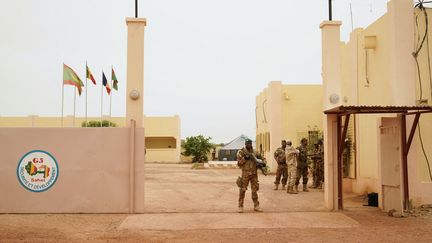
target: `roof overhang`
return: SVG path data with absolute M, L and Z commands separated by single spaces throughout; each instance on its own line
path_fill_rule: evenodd
M 351 114 L 369 114 L 390 113 L 397 113 L 409 115 L 413 114 L 426 113 L 432 113 L 432 106 L 342 106 L 335 107 L 324 111 L 324 114 L 346 115 Z

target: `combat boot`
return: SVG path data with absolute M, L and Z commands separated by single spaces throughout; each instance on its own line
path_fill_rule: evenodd
M 278 186 L 280 185 L 276 184 L 275 183 L 274 190 L 278 190 Z
M 292 194 L 297 194 L 299 193 L 293 190 L 293 186 L 288 186 L 288 188 L 287 193 Z
M 303 184 L 303 191 L 305 192 L 309 192 L 309 190 L 307 188 L 307 184 Z
M 259 212 L 263 212 L 263 211 L 259 206 L 255 206 L 254 209 L 254 211 Z
M 243 213 L 243 207 L 239 207 L 238 209 L 238 213 Z
M 282 185 L 282 190 L 286 190 L 286 185 Z
M 298 189 L 298 185 L 295 185 L 294 190 L 297 194 L 299 192 Z

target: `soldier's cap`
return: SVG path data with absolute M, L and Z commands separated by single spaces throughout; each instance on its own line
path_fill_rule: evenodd
M 245 142 L 245 144 L 249 144 L 248 143 L 252 144 L 252 140 L 250 139 L 246 139 Z
M 287 139 L 286 142 L 288 145 L 292 145 L 292 141 L 289 139 Z
M 305 138 L 303 138 L 302 137 L 301 142 L 306 141 L 308 140 Z

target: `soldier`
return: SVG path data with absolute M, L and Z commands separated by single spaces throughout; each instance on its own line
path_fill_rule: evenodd
M 247 139 L 245 143 L 245 147 L 237 152 L 237 161 L 238 166 L 242 169 L 241 186 L 239 193 L 239 208 L 238 212 L 241 213 L 243 212 L 244 198 L 249 183 L 250 181 L 252 193 L 252 199 L 254 203 L 254 210 L 258 212 L 262 212 L 262 210 L 259 206 L 258 196 L 259 184 L 258 179 L 256 162 L 254 158 L 260 158 L 261 156 L 253 150 L 252 143 L 251 139 Z
M 287 193 L 293 194 L 297 194 L 298 192 L 293 190 L 293 188 L 295 184 L 297 176 L 296 177 L 297 169 L 297 157 L 299 153 L 299 151 L 292 146 L 292 142 L 289 140 L 285 143 L 287 143 L 287 147 L 285 151 L 286 157 L 287 168 L 289 180 L 288 185 Z
M 301 176 L 303 179 L 303 189 L 304 193 L 310 191 L 307 189 L 308 175 L 307 153 L 307 144 L 308 142 L 306 138 L 302 138 L 301 141 L 301 145 L 296 149 L 300 151 L 299 152 L 297 167 L 297 177 L 295 185 L 295 189 L 298 193 L 298 187 L 300 180 Z
M 318 164 L 320 159 L 319 150 L 319 146 L 318 142 L 314 144 L 314 149 L 312 154 L 310 155 L 312 160 L 313 176 L 312 181 L 313 179 L 312 186 L 309 187 L 311 188 L 317 188 L 318 174 L 318 169 L 319 171 Z
M 280 183 L 282 176 L 282 190 L 285 190 L 286 188 L 287 181 L 288 177 L 288 173 L 285 155 L 286 141 L 282 139 L 282 147 L 278 148 L 274 153 L 274 157 L 277 162 L 278 165 L 276 174 L 276 178 L 274 183 L 275 185 L 274 190 L 278 190 L 278 187 Z
M 318 139 L 318 145 L 319 147 L 317 152 L 318 152 L 317 169 L 316 176 L 317 176 L 316 183 L 317 181 L 316 188 L 321 189 L 322 189 L 322 184 L 324 181 L 324 153 L 323 142 L 321 138 L 319 141 Z

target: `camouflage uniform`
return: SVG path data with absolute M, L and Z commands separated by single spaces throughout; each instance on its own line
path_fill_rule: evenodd
M 321 189 L 322 188 L 322 184 L 324 180 L 324 157 L 323 146 L 321 145 L 317 151 L 316 170 L 316 177 L 315 181 L 316 183 L 315 185 L 316 187 Z
M 289 181 L 288 184 L 288 188 L 292 188 L 295 184 L 297 176 L 297 154 L 300 152 L 291 146 L 287 146 L 285 153 L 286 153 L 286 160 L 287 164 Z
M 303 177 L 303 185 L 307 185 L 308 179 L 308 173 L 307 154 L 307 147 L 305 146 L 300 146 L 296 149 L 300 151 L 299 152 L 297 168 L 297 173 L 296 186 L 298 186 L 300 181 L 300 178 Z
M 319 147 L 315 147 L 315 148 L 313 151 L 313 156 L 311 157 L 312 161 L 312 166 L 313 170 L 312 173 L 313 177 L 312 180 L 313 180 L 311 188 L 315 188 L 317 187 L 318 175 L 319 168 L 317 167 L 319 166 L 318 164 L 320 159 L 319 154 Z
M 279 185 L 282 177 L 282 184 L 285 188 L 286 183 L 287 185 L 288 174 L 288 170 L 286 162 L 285 153 L 284 149 L 281 147 L 274 152 L 274 157 L 278 164 L 276 175 L 276 178 L 274 183 L 275 185 Z
M 253 150 L 250 153 L 246 148 L 242 148 L 242 149 L 238 151 L 237 156 L 238 165 L 242 170 L 242 177 L 241 186 L 239 194 L 239 207 L 243 207 L 245 194 L 250 181 L 252 193 L 252 199 L 254 203 L 255 208 L 259 207 L 258 195 L 259 185 L 256 163 L 253 159 L 246 159 L 245 156 L 248 155 L 251 157 L 253 153 L 257 159 L 261 157 L 261 156 Z

